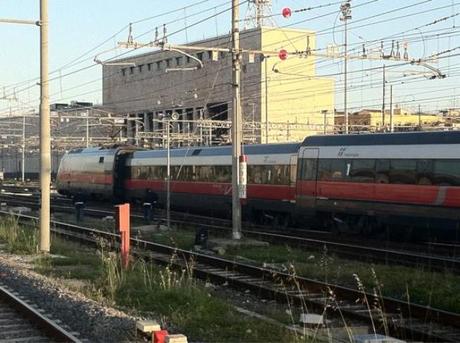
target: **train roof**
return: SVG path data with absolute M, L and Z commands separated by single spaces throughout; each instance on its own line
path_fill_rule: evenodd
M 138 150 L 135 147 L 128 145 L 112 144 L 114 145 L 97 147 L 79 148 L 74 148 L 67 153 L 72 154 L 114 154 L 120 150 Z
M 297 153 L 301 143 L 284 143 L 282 144 L 249 145 L 243 146 L 243 153 L 248 155 L 271 154 L 293 154 Z M 179 157 L 198 156 L 202 157 L 211 156 L 216 156 L 231 155 L 232 150 L 232 146 L 220 146 L 218 147 L 192 147 L 171 149 L 170 152 L 171 157 Z M 133 158 L 167 157 L 167 149 L 162 149 L 160 150 L 136 151 L 133 156 Z
M 302 144 L 302 146 L 343 146 L 366 145 L 395 145 L 448 144 L 460 144 L 460 131 L 435 131 L 431 132 L 416 132 L 394 133 L 357 134 L 353 135 L 331 135 L 311 136 L 306 138 Z

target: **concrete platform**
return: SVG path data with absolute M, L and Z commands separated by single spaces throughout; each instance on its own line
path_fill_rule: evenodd
M 212 238 L 208 240 L 208 248 L 213 251 L 220 255 L 224 255 L 226 250 L 234 248 L 239 248 L 239 249 L 243 248 L 258 247 L 268 247 L 269 243 L 268 242 L 251 239 L 244 238 L 239 240 L 228 239 L 224 238 Z

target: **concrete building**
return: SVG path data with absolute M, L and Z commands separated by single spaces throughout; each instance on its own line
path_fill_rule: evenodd
M 161 115 L 176 113 L 178 119 L 173 128 L 174 137 L 185 140 L 181 144 L 228 143 L 232 109 L 231 54 L 203 49 L 203 51 L 183 50 L 200 60 L 204 67 L 198 69 L 199 62 L 179 52 L 156 51 L 113 61 L 103 67 L 103 105 L 115 113 L 127 116 L 127 136 L 136 143 L 140 143 L 135 137 L 149 137 L 162 139 L 165 128 L 160 119 Z M 244 121 L 244 139 L 248 142 L 258 143 L 302 140 L 307 135 L 322 133 L 324 124 L 329 125 L 332 131 L 334 120 L 334 80 L 316 77 L 314 56 L 300 58 L 294 55 L 282 62 L 276 55 L 266 58 L 261 54 L 251 55 L 244 53 L 242 59 L 242 109 Z M 261 27 L 241 32 L 241 48 L 262 51 L 299 51 L 314 50 L 316 46 L 315 33 L 307 30 Z M 189 44 L 194 46 L 227 48 L 231 46 L 231 35 L 225 35 Z
M 434 127 L 440 128 L 445 126 L 445 120 L 441 115 L 428 113 L 412 113 L 407 110 L 398 107 L 393 110 L 393 123 L 395 131 L 409 131 L 420 128 L 427 129 Z M 363 109 L 348 116 L 349 118 L 350 131 L 388 131 L 390 127 L 390 110 L 385 110 L 385 116 L 382 116 L 382 111 L 379 109 Z M 339 132 L 344 125 L 344 118 L 343 113 L 336 112 L 335 122 L 336 126 L 336 131 Z

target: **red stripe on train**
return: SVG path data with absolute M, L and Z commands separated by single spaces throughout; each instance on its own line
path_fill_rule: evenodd
M 297 190 L 299 195 L 314 196 L 335 199 L 344 199 L 387 202 L 415 204 L 432 205 L 452 207 L 460 207 L 460 187 L 448 187 L 424 185 L 386 184 L 361 183 L 341 182 L 331 182 L 299 181 Z
M 58 180 L 61 182 L 74 182 L 89 183 L 109 185 L 113 184 L 113 179 L 112 175 L 108 174 L 107 175 L 98 173 L 87 173 L 83 174 L 69 173 L 62 173 L 58 175 Z
M 231 196 L 231 184 L 227 183 L 190 182 L 184 181 L 171 181 L 171 192 L 201 194 L 226 196 Z M 248 198 L 253 198 L 273 200 L 286 200 L 290 201 L 295 199 L 295 188 L 287 185 L 247 185 L 247 192 Z M 166 191 L 166 182 L 158 180 L 129 179 L 125 181 L 125 188 L 129 190 L 150 189 L 154 191 Z

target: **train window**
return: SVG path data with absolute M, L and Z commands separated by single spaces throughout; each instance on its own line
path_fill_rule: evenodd
M 319 162 L 319 179 L 323 181 L 342 181 L 346 178 L 346 174 L 347 168 L 345 160 L 327 159 L 320 159 Z
M 300 164 L 301 168 L 300 175 L 300 179 L 305 180 L 316 180 L 317 164 L 317 160 L 315 159 L 302 159 Z
M 104 163 L 104 157 L 99 157 L 99 163 Z
M 460 186 L 460 160 L 436 160 L 434 163 L 434 182 L 436 185 L 455 186 Z
M 417 184 L 422 185 L 432 185 L 433 183 L 433 161 L 431 160 L 418 160 L 416 161 L 417 167 Z
M 286 185 L 290 184 L 290 166 L 288 165 L 282 165 L 280 166 L 273 166 L 274 170 L 274 182 L 275 184 Z
M 375 179 L 375 167 L 376 163 L 375 160 L 365 159 L 360 160 L 352 160 L 348 175 L 351 179 L 352 182 L 369 183 L 373 183 Z
M 254 165 L 250 165 L 249 164 L 247 174 L 248 172 L 248 183 L 253 184 L 259 184 L 263 183 L 262 166 Z
M 376 172 L 375 181 L 376 183 L 387 184 L 391 181 L 389 176 L 390 172 L 390 160 L 377 160 L 376 163 Z
M 395 184 L 417 184 L 417 175 L 416 160 L 398 159 L 399 160 L 391 160 L 390 167 L 390 183 Z
M 217 182 L 231 182 L 231 167 L 227 166 L 215 166 L 214 169 L 214 181 Z

